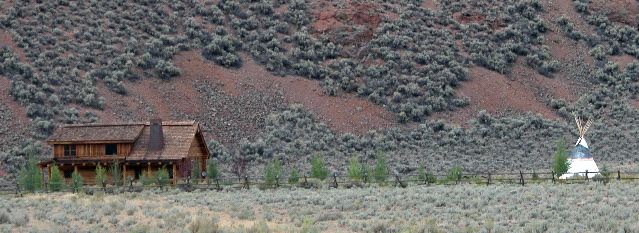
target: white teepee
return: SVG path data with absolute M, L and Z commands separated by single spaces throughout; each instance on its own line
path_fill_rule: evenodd
M 571 164 L 569 169 L 567 173 L 561 176 L 560 179 L 565 179 L 576 175 L 580 176 L 584 176 L 586 171 L 588 171 L 588 177 L 591 178 L 598 174 L 599 170 L 597 166 L 589 149 L 588 143 L 585 139 L 585 135 L 592 123 L 591 119 L 588 120 L 584 126 L 582 120 L 575 115 L 575 119 L 579 132 L 579 139 L 578 139 L 574 149 L 571 151 L 569 160 Z

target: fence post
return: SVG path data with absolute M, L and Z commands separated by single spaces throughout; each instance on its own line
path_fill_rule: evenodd
M 488 172 L 487 185 L 490 185 L 491 183 L 491 174 L 492 173 Z
M 248 179 L 248 175 L 245 175 L 244 178 L 245 185 L 246 189 L 250 189 L 250 187 Z
M 404 188 L 408 186 L 404 184 L 403 183 L 397 174 L 395 174 L 396 181 L 400 186 L 400 187 Z
M 555 175 L 554 171 L 551 171 L 552 178 L 552 182 L 554 185 L 555 181 Z
M 525 184 L 523 174 L 523 173 L 520 169 L 520 177 L 521 185 L 524 186 Z
M 275 182 L 276 180 L 276 184 L 275 184 L 277 189 L 278 187 L 279 189 L 280 184 L 279 186 L 279 175 L 274 178 L 276 178 Z
M 219 179 L 217 178 L 215 179 L 216 183 L 216 186 L 217 190 L 221 190 L 220 184 L 219 183 Z
M 20 189 L 20 186 L 17 180 L 15 181 L 16 189 L 16 196 L 20 195 L 18 196 L 22 197 L 22 193 Z
M 618 170 L 617 175 L 617 180 L 620 181 L 621 180 L 620 171 L 621 170 Z
M 305 174 L 304 177 L 304 182 L 303 186 L 306 187 L 308 186 L 307 176 Z
M 368 183 L 367 182 L 367 172 L 364 172 L 364 178 L 363 176 L 364 180 L 364 184 Z
M 338 188 L 338 183 L 336 177 L 336 176 L 334 173 L 333 175 L 335 188 Z
M 587 169 L 585 172 L 585 179 L 587 182 L 589 178 L 588 177 L 588 173 L 589 173 Z

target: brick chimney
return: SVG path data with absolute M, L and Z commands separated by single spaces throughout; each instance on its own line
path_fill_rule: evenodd
M 158 118 L 159 119 L 151 119 L 150 122 L 150 132 L 149 147 L 150 151 L 159 151 L 163 149 L 164 147 L 164 139 L 162 125 L 162 120 Z

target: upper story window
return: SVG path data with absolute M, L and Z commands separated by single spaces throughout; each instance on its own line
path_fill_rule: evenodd
M 105 155 L 115 155 L 119 154 L 117 152 L 117 144 L 106 144 L 105 147 Z
M 76 145 L 64 145 L 64 156 L 67 157 L 73 157 L 77 155 L 76 152 Z

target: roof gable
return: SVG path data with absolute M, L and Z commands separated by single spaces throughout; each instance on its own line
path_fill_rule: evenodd
M 194 139 L 201 133 L 198 124 L 194 122 L 163 122 L 162 127 L 164 138 L 164 146 L 162 150 L 156 151 L 149 150 L 150 132 L 150 125 L 145 125 L 139 137 L 133 146 L 132 153 L 125 159 L 134 161 L 137 160 L 175 160 L 185 158 L 188 156 L 190 148 Z

